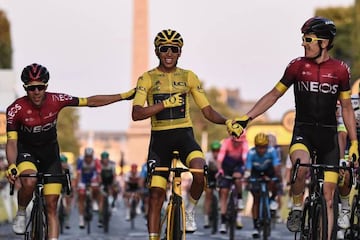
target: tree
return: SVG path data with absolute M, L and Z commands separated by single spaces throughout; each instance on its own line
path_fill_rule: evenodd
M 196 106 L 195 102 L 190 97 L 190 107 L 191 111 L 190 113 L 193 123 L 195 137 L 199 143 L 201 140 L 201 136 L 203 131 L 208 131 L 208 144 L 215 140 L 222 140 L 228 136 L 225 125 L 220 125 L 212 123 L 205 119 L 202 114 L 200 109 Z M 230 108 L 227 103 L 220 100 L 221 95 L 217 88 L 212 88 L 205 90 L 206 94 L 209 101 L 212 107 L 217 111 L 227 117 L 231 118 L 239 115 L 239 113 Z
M 11 44 L 10 29 L 10 25 L 5 13 L 1 9 L 0 11 L 0 69 L 11 69 L 12 67 L 12 49 Z
M 80 145 L 76 136 L 77 134 L 79 116 L 77 111 L 76 109 L 71 107 L 67 107 L 62 110 L 61 111 L 58 118 L 57 128 L 58 130 L 58 138 L 61 152 L 71 152 L 76 156 L 80 155 L 79 154 L 79 149 Z
M 323 16 L 333 20 L 336 24 L 337 32 L 336 36 L 334 40 L 334 47 L 329 53 L 334 57 L 340 59 L 344 61 L 351 67 L 352 77 L 351 81 L 353 82 L 360 77 L 360 18 L 359 14 L 355 14 L 360 11 L 360 0 L 356 0 L 355 6 L 346 7 L 328 8 L 323 8 L 315 10 L 315 15 L 319 16 Z

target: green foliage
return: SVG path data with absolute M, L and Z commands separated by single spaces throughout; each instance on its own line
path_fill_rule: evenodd
M 10 29 L 10 25 L 5 13 L 4 12 L 0 10 L 0 69 L 11 69 L 12 67 L 12 49 L 11 44 Z
M 228 136 L 225 125 L 221 125 L 215 124 L 211 122 L 204 118 L 201 111 L 194 102 L 192 98 L 190 98 L 190 114 L 193 122 L 193 126 L 195 137 L 198 143 L 202 142 L 201 141 L 201 135 L 203 131 L 208 131 L 208 144 L 215 140 L 221 140 Z M 221 95 L 219 91 L 215 88 L 211 88 L 206 90 L 206 94 L 211 106 L 217 111 L 226 117 L 231 118 L 240 114 L 233 110 L 224 102 L 220 100 Z
M 60 151 L 65 152 L 70 152 L 74 153 L 75 157 L 79 155 L 79 149 L 80 147 L 76 134 L 78 127 L 79 116 L 77 111 L 76 108 L 67 107 L 62 110 L 61 111 L 58 118 L 57 127 L 58 138 L 60 147 Z
M 331 19 L 335 22 L 337 29 L 337 34 L 334 41 L 334 48 L 329 52 L 333 57 L 344 61 L 351 67 L 352 77 L 352 82 L 356 80 L 360 77 L 360 18 L 359 14 L 355 14 L 360 11 L 360 0 L 356 0 L 355 6 L 346 7 L 328 8 L 317 9 L 314 15 L 323 16 Z

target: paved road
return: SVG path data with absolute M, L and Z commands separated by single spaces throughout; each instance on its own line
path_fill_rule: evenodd
M 139 215 L 136 219 L 135 229 L 131 229 L 130 223 L 124 220 L 125 212 L 123 204 L 119 201 L 117 208 L 113 213 L 110 224 L 110 229 L 108 234 L 103 234 L 103 229 L 97 227 L 97 214 L 95 214 L 92 225 L 92 232 L 89 236 L 85 230 L 78 229 L 78 220 L 77 209 L 74 207 L 72 211 L 71 220 L 71 229 L 65 229 L 65 233 L 60 236 L 60 240 L 131 240 L 144 240 L 148 239 L 147 235 L 145 219 Z M 200 206 L 197 210 L 197 214 L 196 218 L 198 226 L 198 230 L 193 234 L 188 234 L 187 239 L 195 240 L 228 239 L 227 235 L 217 234 L 212 235 L 209 229 L 205 229 L 202 227 L 203 223 L 203 216 Z M 294 236 L 286 228 L 284 224 L 276 224 L 275 228 L 272 232 L 271 240 L 287 240 L 294 239 Z M 236 239 L 246 240 L 251 239 L 252 227 L 252 220 L 245 216 L 243 219 L 244 225 L 244 229 L 236 231 Z M 2 224 L 0 227 L 0 240 L 19 240 L 24 238 L 21 236 L 17 236 L 12 233 L 10 224 Z

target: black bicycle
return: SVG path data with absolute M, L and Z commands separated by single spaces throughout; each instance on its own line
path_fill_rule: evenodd
M 358 168 L 356 174 L 355 187 L 356 193 L 353 198 L 351 209 L 350 223 L 349 236 L 347 233 L 346 236 L 349 239 L 359 239 L 360 237 L 360 181 L 359 170 Z
M 208 188 L 212 189 L 211 200 L 210 210 L 209 219 L 211 231 L 211 234 L 216 234 L 218 230 L 219 211 L 218 204 L 218 198 L 216 192 L 217 183 L 216 180 L 212 181 L 209 180 L 209 178 L 206 179 L 208 179 L 207 184 L 208 182 Z M 207 166 L 205 166 L 205 175 L 208 176 L 209 176 L 209 171 Z
M 60 194 L 58 204 L 58 215 L 60 231 L 60 234 L 64 234 L 65 220 L 67 216 L 65 204 L 65 199 L 63 195 L 64 194 Z
M 253 190 L 257 186 L 260 193 L 258 222 L 257 222 L 259 229 L 260 236 L 259 237 L 265 240 L 269 239 L 269 238 L 271 234 L 271 230 L 273 219 L 276 218 L 276 211 L 271 210 L 270 207 L 270 201 L 268 185 L 270 181 L 271 182 L 278 183 L 279 179 L 275 177 L 270 178 L 264 175 L 264 173 L 261 173 L 261 176 L 256 178 L 255 177 L 251 177 L 247 179 L 247 182 L 253 186 Z
M 130 192 L 129 200 L 130 206 L 130 219 L 131 229 L 134 229 L 135 227 L 135 220 L 137 213 L 136 211 L 139 200 L 138 192 L 136 191 L 134 192 Z
M 66 193 L 70 194 L 71 190 L 70 175 L 69 171 L 65 171 L 65 173 L 59 174 L 42 173 L 20 174 L 19 177 L 22 178 L 37 178 L 37 183 L 34 191 L 33 206 L 31 212 L 30 217 L 28 221 L 24 235 L 24 240 L 44 240 L 48 239 L 48 229 L 47 212 L 46 207 L 43 190 L 44 188 L 45 180 L 51 178 L 60 178 L 65 179 L 65 185 Z M 12 183 L 10 190 L 10 195 L 13 195 L 14 191 L 14 186 Z M 11 173 L 15 176 L 17 175 L 17 172 L 14 168 Z
M 237 208 L 238 195 L 235 184 L 235 180 L 241 180 L 241 178 L 237 178 L 232 176 L 228 176 L 227 175 L 223 176 L 220 176 L 220 178 L 231 180 L 231 184 L 228 199 L 226 213 L 226 222 L 227 228 L 229 232 L 229 240 L 234 240 L 235 238 L 236 220 L 238 211 Z
M 108 233 L 109 229 L 109 224 L 111 216 L 111 204 L 109 204 L 109 184 L 104 184 L 102 194 L 103 192 L 103 201 L 102 222 L 105 234 L 106 233 Z
M 87 233 L 90 234 L 91 232 L 91 222 L 93 217 L 92 206 L 92 196 L 91 183 L 86 183 L 85 194 L 85 200 L 84 215 L 84 219 L 87 230 Z
M 323 194 L 323 177 L 325 170 L 337 170 L 341 169 L 346 170 L 350 170 L 350 177 L 352 180 L 352 167 L 328 165 L 324 164 L 316 164 L 316 153 L 314 153 L 312 158 L 314 163 L 306 164 L 300 163 L 300 159 L 297 159 L 293 167 L 291 182 L 293 184 L 295 181 L 299 167 L 305 167 L 309 168 L 310 172 L 310 177 L 311 179 L 309 189 L 309 194 L 306 198 L 304 202 L 304 206 L 302 215 L 300 235 L 300 239 L 303 240 L 307 239 L 310 240 L 314 239 L 321 240 L 326 240 L 328 235 L 328 222 L 327 207 L 325 198 Z M 336 221 L 338 212 L 337 201 L 334 201 L 334 227 L 332 233 L 335 236 L 337 228 L 336 225 Z M 350 185 L 352 185 L 352 181 L 350 181 Z M 295 232 L 295 240 L 297 234 Z

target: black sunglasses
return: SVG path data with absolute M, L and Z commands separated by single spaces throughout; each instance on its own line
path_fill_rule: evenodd
M 35 91 L 37 88 L 39 92 L 40 91 L 45 90 L 45 89 L 47 85 L 24 85 L 25 90 L 28 91 Z
M 178 53 L 180 52 L 180 48 L 178 46 L 168 45 L 164 45 L 159 47 L 159 52 L 164 53 L 168 52 L 168 51 L 170 48 L 173 53 Z

